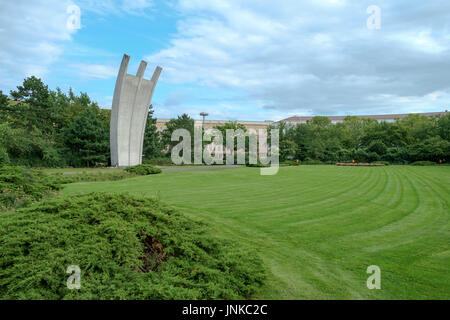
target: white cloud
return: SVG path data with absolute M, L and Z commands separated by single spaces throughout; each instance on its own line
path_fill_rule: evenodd
M 243 91 L 256 106 L 286 112 L 325 114 L 401 112 L 411 111 L 407 102 L 414 103 L 413 108 L 440 110 L 446 102 L 444 98 L 450 91 L 450 45 L 448 27 L 450 15 L 450 3 L 435 3 L 405 0 L 394 2 L 380 1 L 383 19 L 381 30 L 374 31 L 366 28 L 367 13 L 366 8 L 373 3 L 369 1 L 356 2 L 333 0 L 307 1 L 287 0 L 276 2 L 265 0 L 256 1 L 180 0 L 177 7 L 182 17 L 178 24 L 178 33 L 171 39 L 168 48 L 147 56 L 148 61 L 161 65 L 164 70 L 164 81 L 176 83 L 196 83 L 207 87 L 224 88 Z M 432 92 L 445 92 L 434 99 L 430 99 Z M 217 100 L 215 105 L 219 106 L 223 101 Z
M 66 26 L 68 15 L 66 11 L 69 1 L 62 0 L 36 0 L 32 1 L 20 0 L 2 1 L 0 12 L 0 74 L 2 74 L 0 85 L 2 89 L 11 88 L 12 82 L 15 85 L 25 77 L 31 75 L 42 76 L 46 74 L 50 65 L 58 58 L 62 51 L 62 43 L 70 40 L 74 30 L 69 30 Z
M 118 72 L 117 67 L 104 65 L 92 64 L 86 64 L 81 63 L 72 65 L 71 66 L 78 74 L 81 78 L 86 79 L 106 79 L 116 77 Z
M 148 11 L 153 9 L 154 5 L 153 0 L 87 0 L 74 0 L 75 4 L 79 5 L 81 9 L 93 12 L 97 14 L 107 15 L 112 14 L 118 15 L 122 14 L 145 15 Z

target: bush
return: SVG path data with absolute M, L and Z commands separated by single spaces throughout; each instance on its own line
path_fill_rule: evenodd
M 436 163 L 429 161 L 417 161 L 413 162 L 409 165 L 418 166 L 432 166 L 436 165 Z
M 7 165 L 11 162 L 10 161 L 8 153 L 5 148 L 0 147 L 0 167 L 6 165 Z
M 267 164 L 263 164 L 258 160 L 256 164 L 252 164 L 248 162 L 246 164 L 247 167 L 267 167 L 271 166 Z
M 140 164 L 142 165 L 131 166 L 133 167 L 128 167 L 124 169 L 126 172 L 131 173 L 138 175 L 143 175 L 158 174 L 162 172 L 162 170 L 151 165 L 145 164 Z
M 388 166 L 390 163 L 386 161 L 376 161 L 372 163 L 375 164 L 382 164 L 386 166 Z
M 72 174 L 54 173 L 49 176 L 60 184 L 65 184 L 79 182 L 107 181 L 115 181 L 133 177 L 137 176 L 136 174 L 127 172 L 110 172 L 104 173 L 100 172 L 94 173 L 89 173 L 85 172 L 78 174 Z
M 300 161 L 298 162 L 294 160 L 286 160 L 282 162 L 281 161 L 280 165 L 285 166 L 298 166 L 300 165 Z
M 170 157 L 157 157 L 159 158 L 147 159 L 143 159 L 143 164 L 148 164 L 162 166 L 170 166 L 174 165 Z
M 326 164 L 318 160 L 306 159 L 301 163 L 304 165 L 319 165 Z
M 13 209 L 23 207 L 40 200 L 46 196 L 56 192 L 56 191 L 61 189 L 61 184 L 43 172 L 36 170 L 31 170 L 15 166 L 4 166 L 0 168 L 0 209 L 5 210 Z
M 60 198 L 53 198 L 31 207 L 18 210 L 15 215 L 0 213 L 0 296 L 4 299 L 235 299 L 248 298 L 264 282 L 265 274 L 261 259 L 253 252 L 230 240 L 220 240 L 209 233 L 206 225 L 192 220 L 166 206 L 156 199 L 136 197 L 125 194 L 102 194 L 97 193 Z M 81 268 L 81 289 L 69 290 L 66 286 L 67 277 L 66 270 L 71 264 Z

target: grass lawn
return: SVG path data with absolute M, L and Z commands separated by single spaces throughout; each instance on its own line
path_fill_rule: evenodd
M 236 239 L 257 249 L 269 272 L 267 284 L 254 298 L 271 299 L 450 299 L 450 167 L 422 167 L 400 166 L 374 167 L 298 166 L 281 168 L 276 176 L 260 176 L 258 168 L 179 171 L 164 172 L 160 174 L 112 182 L 79 183 L 67 185 L 63 192 L 67 194 L 97 191 L 125 192 L 155 196 L 191 216 L 208 221 L 216 235 Z M 369 265 L 378 265 L 381 269 L 381 290 L 369 290 L 366 286 L 366 270 Z

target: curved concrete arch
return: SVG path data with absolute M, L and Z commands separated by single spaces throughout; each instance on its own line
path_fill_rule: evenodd
M 127 69 L 130 57 L 124 54 L 116 82 L 112 106 L 110 133 L 111 155 L 111 165 L 115 167 L 122 167 L 136 165 L 142 163 L 143 136 L 145 129 L 148 111 L 155 87 L 163 68 L 157 67 L 153 75 L 151 81 L 143 78 L 147 64 L 145 61 L 141 61 L 136 77 L 127 73 Z

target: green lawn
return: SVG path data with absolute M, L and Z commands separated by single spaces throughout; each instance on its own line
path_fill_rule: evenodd
M 254 298 L 267 299 L 450 299 L 450 208 L 450 167 L 414 167 L 408 166 L 364 167 L 301 166 L 281 168 L 276 176 L 259 176 L 259 168 L 248 168 L 165 172 L 161 174 L 112 182 L 80 183 L 69 185 L 63 191 L 67 194 L 96 191 L 127 192 L 156 196 L 187 214 L 208 221 L 217 236 L 233 238 L 248 244 L 257 249 L 269 271 L 268 283 Z M 381 269 L 381 290 L 369 290 L 366 286 L 366 267 L 377 264 Z

